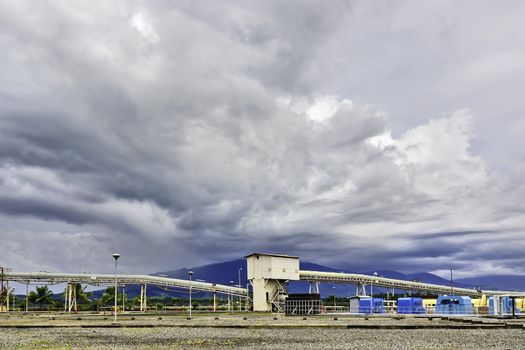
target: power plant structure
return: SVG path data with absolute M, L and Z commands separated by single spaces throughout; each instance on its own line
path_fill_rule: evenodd
M 253 311 L 273 311 L 282 312 L 287 295 L 287 284 L 291 281 L 303 281 L 310 284 L 310 293 L 319 294 L 319 283 L 335 283 L 356 285 L 356 295 L 364 293 L 364 286 L 381 287 L 394 290 L 424 291 L 439 294 L 445 294 L 481 298 L 484 294 L 498 298 L 504 296 L 511 297 L 525 297 L 525 293 L 521 292 L 486 290 L 464 288 L 410 281 L 358 274 L 301 270 L 299 268 L 300 258 L 295 256 L 259 253 L 254 253 L 245 257 L 247 261 L 248 279 L 253 287 Z
M 76 273 L 24 272 L 17 272 L 4 269 L 0 270 L 1 287 L 0 304 L 9 311 L 9 293 L 13 292 L 9 287 L 8 282 L 16 282 L 27 285 L 34 284 L 67 284 L 66 301 L 66 310 L 71 311 L 75 298 L 71 286 L 76 283 L 96 286 L 127 285 L 141 285 L 140 311 L 147 311 L 147 285 L 153 285 L 165 288 L 177 288 L 214 293 L 214 309 L 217 294 L 226 294 L 230 297 L 234 296 L 245 299 L 245 306 L 251 301 L 251 310 L 261 312 L 285 312 L 285 305 L 288 295 L 287 285 L 291 281 L 303 281 L 309 284 L 309 294 L 319 296 L 319 283 L 331 283 L 356 285 L 356 295 L 365 296 L 365 286 L 381 287 L 392 291 L 392 296 L 395 290 L 424 291 L 441 295 L 458 296 L 458 298 L 443 298 L 443 300 L 460 300 L 464 302 L 471 297 L 487 301 L 490 296 L 493 310 L 500 312 L 508 309 L 508 300 L 514 305 L 516 298 L 525 298 L 525 292 L 472 289 L 410 281 L 358 274 L 301 270 L 299 257 L 279 254 L 254 253 L 245 257 L 247 264 L 247 277 L 252 289 L 250 294 L 249 288 L 205 282 L 148 275 Z M 297 303 L 302 302 L 296 298 L 289 298 Z M 310 304 L 314 302 L 313 298 L 306 298 Z M 371 305 L 377 301 L 369 299 Z M 315 310 L 320 310 L 319 306 L 315 306 Z

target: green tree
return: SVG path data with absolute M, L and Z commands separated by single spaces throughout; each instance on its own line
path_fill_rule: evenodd
M 28 296 L 28 298 L 31 303 L 38 304 L 41 309 L 43 305 L 54 305 L 55 302 L 53 298 L 53 292 L 46 286 L 42 286 L 40 287 L 36 287 L 36 291 L 31 291 Z
M 92 294 L 92 292 L 86 292 L 87 285 L 83 286 L 79 283 L 72 284 L 76 294 L 77 300 L 85 303 L 89 303 L 91 302 L 90 298 Z
M 140 305 L 141 300 L 140 296 L 138 296 L 134 297 L 131 301 L 131 304 L 134 306 Z
M 0 291 L 0 305 L 3 305 L 4 304 L 7 297 L 7 289 L 5 288 L 1 288 Z
M 113 304 L 114 302 L 114 298 L 115 288 L 113 287 L 109 287 L 104 290 L 104 291 L 102 296 L 100 297 L 99 302 L 102 304 Z M 120 290 L 117 296 L 117 301 L 118 305 L 122 305 L 122 293 Z M 126 295 L 125 300 L 127 300 L 128 299 Z
M 100 297 L 99 302 L 102 304 L 113 304 L 115 299 L 114 298 L 115 292 L 115 288 L 113 287 L 109 287 L 105 289 L 103 295 Z M 118 297 L 117 295 L 117 299 L 118 301 Z

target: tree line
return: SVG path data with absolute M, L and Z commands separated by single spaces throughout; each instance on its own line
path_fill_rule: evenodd
M 80 283 L 74 283 L 70 285 L 73 290 L 70 295 L 77 301 L 73 303 L 77 308 L 71 311 L 96 311 L 113 308 L 115 301 L 115 289 L 113 286 L 105 289 L 100 297 L 96 297 L 93 292 L 87 292 L 85 284 L 83 287 Z M 37 286 L 35 290 L 28 293 L 27 298 L 27 304 L 31 310 L 51 310 L 64 309 L 68 292 L 67 287 L 62 293 L 56 294 L 46 285 L 42 286 Z M 188 299 L 168 296 L 153 296 L 147 298 L 148 309 L 164 309 L 168 307 L 179 307 L 183 308 L 188 306 Z M 119 290 L 117 294 L 117 305 L 120 310 L 124 304 L 124 308 L 128 310 L 139 307 L 140 303 L 140 296 L 130 298 Z M 10 303 L 12 308 L 24 310 L 26 306 L 26 297 L 12 294 L 10 297 Z M 213 304 L 212 298 L 193 298 L 191 306 L 195 309 L 203 308 Z M 227 302 L 223 299 L 219 299 L 218 303 L 223 305 Z

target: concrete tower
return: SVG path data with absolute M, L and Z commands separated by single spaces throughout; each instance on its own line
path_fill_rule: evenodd
M 267 312 L 276 311 L 283 311 L 284 304 L 287 294 L 286 286 L 289 280 L 299 280 L 299 258 L 294 256 L 259 253 L 254 253 L 245 257 L 247 260 L 247 276 L 253 288 L 253 307 L 254 311 L 263 311 Z

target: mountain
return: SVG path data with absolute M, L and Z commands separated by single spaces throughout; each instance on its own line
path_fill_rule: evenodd
M 246 277 L 246 260 L 242 259 L 232 261 L 206 265 L 189 269 L 179 269 L 154 273 L 151 275 L 161 275 L 170 277 L 187 279 L 189 270 L 193 270 L 193 278 L 221 284 L 229 284 L 232 280 L 234 284 L 238 284 L 238 274 L 239 268 L 242 268 L 241 273 L 241 285 L 245 286 L 247 282 Z M 450 281 L 426 272 L 411 274 L 407 275 L 396 271 L 386 270 L 377 270 L 378 276 L 411 281 L 417 280 L 422 282 L 449 285 Z M 346 297 L 356 294 L 356 286 L 352 285 L 321 283 L 319 286 L 321 295 L 324 297 L 335 294 L 339 297 Z M 356 272 L 351 269 L 335 268 L 301 260 L 300 265 L 300 270 L 309 270 L 327 272 L 360 273 L 373 276 L 373 272 Z M 290 282 L 288 288 L 289 293 L 306 293 L 310 290 L 308 283 L 302 282 Z M 160 295 L 167 293 L 162 290 L 158 290 L 151 287 L 148 291 L 148 295 Z M 375 287 L 375 293 L 384 293 L 387 291 L 383 288 Z M 473 287 L 469 285 L 454 283 L 459 287 Z M 186 293 L 174 293 L 178 296 L 185 297 Z M 367 293 L 371 292 L 370 287 L 366 286 Z M 403 292 L 398 289 L 397 292 Z
M 407 274 L 406 277 L 408 280 L 425 282 L 426 283 L 438 284 L 443 285 L 450 285 L 450 280 L 438 276 L 427 272 L 421 272 L 417 273 Z M 469 287 L 468 283 L 463 285 L 465 286 L 463 287 Z M 459 288 L 460 287 L 462 286 L 458 284 Z M 455 281 L 455 285 L 457 282 L 459 281 Z
M 213 283 L 228 285 L 232 284 L 237 285 L 239 282 L 239 269 L 242 268 L 240 275 L 241 285 L 245 287 L 247 282 L 246 277 L 246 260 L 240 259 L 232 261 L 205 265 L 188 269 L 184 268 L 173 270 L 152 273 L 149 275 L 183 279 L 189 279 L 188 271 L 193 271 L 192 279 L 195 281 L 203 281 Z M 161 297 L 166 296 L 170 297 L 187 298 L 189 293 L 185 290 L 177 290 L 171 289 L 167 290 L 157 286 L 149 285 L 147 289 L 147 293 L 148 297 Z M 140 286 L 136 285 L 131 285 L 126 287 L 126 294 L 131 298 L 140 295 Z M 193 294 L 195 298 L 211 297 L 211 293 L 201 292 L 197 292 Z M 102 294 L 103 291 L 98 291 L 94 294 L 95 298 Z
M 475 285 L 483 289 L 488 289 L 486 290 L 495 289 L 500 289 L 520 291 L 525 291 L 525 276 L 521 275 L 489 275 L 487 276 L 482 276 L 470 278 L 466 278 L 458 279 L 457 282 L 460 283 Z
M 241 285 L 245 287 L 247 282 L 246 277 L 246 260 L 242 259 L 232 261 L 212 264 L 196 267 L 189 269 L 185 268 L 174 270 L 160 272 L 151 274 L 159 276 L 161 275 L 175 278 L 188 279 L 188 271 L 193 271 L 192 279 L 221 284 L 229 285 L 232 283 L 236 286 L 239 282 L 239 269 L 241 269 L 240 277 Z
M 300 261 L 300 269 L 303 270 L 317 271 L 326 272 L 343 272 L 350 273 L 348 272 L 350 271 L 341 269 L 329 267 L 309 262 L 306 262 Z

